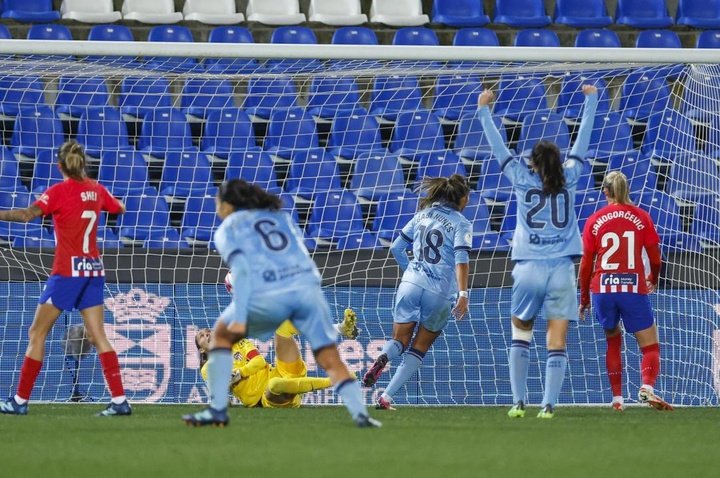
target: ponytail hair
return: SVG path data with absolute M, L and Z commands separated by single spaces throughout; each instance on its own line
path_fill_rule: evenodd
M 540 177 L 543 185 L 543 193 L 548 196 L 559 193 L 565 185 L 565 178 L 560 155 L 560 151 L 556 144 L 549 141 L 543 140 L 536 143 L 532 150 L 530 160 L 532 166 Z
M 280 210 L 282 205 L 281 199 L 277 196 L 266 191 L 262 188 L 256 185 L 240 179 L 233 179 L 222 183 L 218 191 L 218 199 L 222 202 L 226 202 L 232 205 L 235 210 L 246 209 Z
M 419 204 L 421 210 L 436 202 L 443 202 L 456 209 L 459 209 L 461 201 L 464 197 L 468 196 L 470 191 L 466 178 L 458 174 L 454 174 L 447 178 L 443 177 L 433 178 L 424 178 L 419 188 L 419 192 L 423 192 L 427 195 L 421 198 Z
M 605 177 L 603 181 L 602 187 L 607 190 L 607 195 L 608 199 L 612 199 L 616 204 L 633 204 L 629 197 L 629 190 L 627 178 L 621 171 L 610 171 Z
M 86 163 L 85 153 L 81 144 L 74 140 L 71 140 L 64 143 L 60 148 L 58 154 L 58 163 L 63 174 L 70 178 L 81 181 L 86 177 L 85 167 Z

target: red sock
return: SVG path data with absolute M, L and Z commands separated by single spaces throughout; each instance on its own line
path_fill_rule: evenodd
M 122 383 L 120 368 L 116 352 L 114 351 L 109 351 L 98 355 L 108 387 L 112 397 L 117 397 L 125 394 Z
M 619 334 L 615 336 L 607 338 L 607 345 L 606 364 L 607 372 L 613 396 L 622 396 L 622 359 L 621 355 L 622 335 Z
M 17 394 L 21 399 L 29 400 L 36 380 L 42 367 L 42 362 L 26 356 L 21 367 L 20 377 L 17 390 Z
M 660 353 L 659 344 L 654 344 L 641 348 L 642 355 L 641 366 L 641 375 L 643 384 L 646 384 L 654 387 L 659 372 L 660 360 Z

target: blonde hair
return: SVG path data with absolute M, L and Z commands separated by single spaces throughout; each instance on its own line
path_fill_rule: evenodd
M 607 189 L 607 193 L 608 199 L 612 199 L 615 203 L 622 204 L 633 204 L 629 197 L 629 190 L 627 178 L 621 171 L 612 171 L 608 173 L 603 181 L 602 187 Z
M 435 202 L 444 202 L 458 210 L 461 200 L 469 194 L 470 190 L 466 178 L 460 175 L 455 174 L 447 178 L 443 177 L 433 178 L 424 178 L 419 188 L 419 192 L 425 192 L 427 195 L 420 200 L 420 209 L 424 209 Z
M 71 140 L 62 145 L 59 150 L 58 159 L 61 170 L 65 175 L 73 179 L 80 180 L 84 179 L 86 176 L 85 169 L 86 161 L 83 147 L 76 141 Z

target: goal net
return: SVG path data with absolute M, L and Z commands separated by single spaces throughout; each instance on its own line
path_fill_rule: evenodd
M 661 235 L 664 266 L 659 289 L 651 298 L 660 332 L 662 363 L 657 387 L 668 401 L 680 405 L 717 405 L 720 386 L 720 282 L 718 260 L 720 244 L 720 67 L 698 51 L 460 48 L 294 46 L 0 41 L 0 117 L 3 129 L 0 177 L 0 209 L 27 207 L 44 189 L 62 179 L 55 165 L 58 146 L 72 137 L 86 146 L 90 173 L 126 203 L 129 212 L 121 217 L 102 217 L 99 232 L 107 275 L 105 314 L 108 334 L 119 355 L 127 394 L 133 402 L 185 403 L 206 401 L 194 339 L 197 329 L 211 326 L 230 299 L 222 282 L 226 271 L 213 246 L 215 191 L 222 179 L 242 177 L 281 195 L 284 206 L 304 231 L 306 244 L 322 273 L 325 292 L 338 321 L 348 306 L 360 316 L 361 336 L 340 342 L 342 356 L 358 376 L 368 368 L 391 333 L 393 297 L 401 275 L 387 247 L 417 208 L 416 184 L 424 177 L 464 174 L 472 186 L 471 201 L 463 213 L 472 221 L 470 316 L 461 322 L 451 321 L 425 358 L 421 371 L 398 395 L 397 403 L 491 405 L 511 403 L 508 362 L 510 340 L 511 244 L 517 199 L 492 156 L 475 113 L 478 92 L 490 87 L 498 94 L 492 113 L 511 150 L 523 157 L 540 138 L 554 141 L 565 154 L 573 144 L 582 112 L 581 84 L 592 83 L 600 89 L 600 100 L 587 161 L 573 208 L 581 224 L 605 202 L 599 187 L 607 170 L 620 170 L 629 177 L 632 199 L 651 213 Z M 52 222 L 47 219 L 23 225 L 0 222 L 0 394 L 13 394 L 38 298 L 50 271 L 54 247 Z M 45 362 L 32 398 L 47 401 L 108 399 L 94 348 L 83 335 L 78 312 L 63 313 L 48 339 Z M 605 342 L 601 328 L 590 319 L 571 326 L 568 341 L 569 368 L 560 404 L 604 404 L 612 398 L 605 373 Z M 541 401 L 546 352 L 541 319 L 532 344 L 528 403 Z M 626 398 L 632 400 L 640 384 L 640 356 L 634 339 L 626 337 L 623 348 Z M 332 390 L 304 396 L 305 404 L 336 403 Z M 307 343 L 299 338 L 310 374 L 320 373 Z M 369 403 L 388 382 L 392 367 L 365 396 Z M 272 343 L 264 342 L 259 347 L 272 360 Z

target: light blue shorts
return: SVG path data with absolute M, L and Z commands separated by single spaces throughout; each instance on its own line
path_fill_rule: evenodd
M 432 332 L 440 332 L 448 322 L 453 302 L 449 299 L 438 295 L 410 282 L 401 282 L 396 294 L 394 313 L 394 322 L 399 323 L 415 323 L 419 322 L 424 328 Z
M 313 350 L 317 350 L 336 343 L 337 331 L 334 327 L 329 306 L 319 286 L 287 291 L 276 294 L 267 294 L 251 296 L 249 304 L 247 319 L 247 336 L 263 340 L 270 338 L 282 322 L 289 319 L 298 330 L 310 343 Z M 239 320 L 234 301 L 223 312 L 218 320 L 228 325 Z
M 574 262 L 568 257 L 543 260 L 526 260 L 517 262 L 512 271 L 513 282 L 511 306 L 511 314 L 523 321 L 534 320 L 544 306 L 544 319 L 564 319 L 572 321 L 577 320 L 577 286 Z

